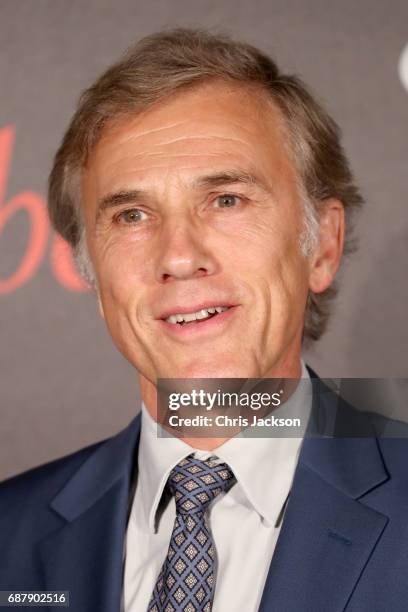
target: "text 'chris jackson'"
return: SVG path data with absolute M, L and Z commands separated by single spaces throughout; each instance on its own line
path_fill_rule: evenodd
M 242 416 L 234 417 L 230 417 L 226 415 L 219 415 L 214 418 L 206 415 L 197 415 L 193 417 L 183 417 L 173 414 L 168 419 L 168 424 L 172 427 L 213 427 L 214 425 L 218 427 L 295 427 L 301 427 L 301 420 L 298 418 L 290 418 L 276 417 L 272 415 L 262 418 L 253 415 L 251 419 Z

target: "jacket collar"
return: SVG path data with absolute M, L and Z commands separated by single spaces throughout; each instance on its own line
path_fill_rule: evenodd
M 115 483 L 118 479 L 124 476 L 131 477 L 133 469 L 137 467 L 136 454 L 140 432 L 140 412 L 129 424 L 126 428 L 114 436 L 102 442 L 81 466 L 64 487 L 53 499 L 50 505 L 59 515 L 68 521 L 74 520 L 87 510 L 105 494 Z

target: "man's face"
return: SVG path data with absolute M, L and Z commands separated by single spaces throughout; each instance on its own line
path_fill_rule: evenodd
M 310 276 L 310 264 L 301 252 L 300 239 L 303 229 L 303 210 L 298 193 L 294 167 L 288 156 L 285 133 L 279 113 L 260 91 L 243 86 L 208 83 L 174 96 L 139 115 L 108 127 L 96 147 L 84 172 L 83 187 L 87 240 L 98 283 L 101 308 L 114 342 L 127 359 L 153 384 L 160 377 L 264 377 L 298 372 L 304 311 Z M 181 315 L 198 314 L 199 320 L 183 323 Z

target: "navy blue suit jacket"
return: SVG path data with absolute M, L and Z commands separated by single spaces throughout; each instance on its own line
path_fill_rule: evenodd
M 267 577 L 259 612 L 408 612 L 408 439 L 366 437 L 320 438 L 312 435 L 304 440 L 280 534 Z M 132 475 L 137 469 L 136 462 L 141 418 L 137 416 L 126 428 L 116 435 L 72 454 L 9 479 L 0 484 L 0 590 L 70 590 L 70 609 L 74 612 L 119 612 L 123 575 L 123 548 L 131 493 Z M 239 612 L 246 612 L 244 601 Z M 244 574 L 236 580 L 246 580 Z M 47 606 L 46 610 L 61 610 Z

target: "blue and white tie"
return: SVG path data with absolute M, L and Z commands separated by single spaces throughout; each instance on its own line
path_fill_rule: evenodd
M 171 472 L 167 483 L 176 503 L 176 517 L 167 556 L 157 579 L 147 612 L 211 612 L 215 585 L 215 549 L 206 514 L 206 510 L 212 500 L 222 492 L 228 490 L 235 482 L 235 477 L 227 464 L 219 462 L 217 458 L 211 457 L 204 461 L 197 459 L 192 454 L 179 462 Z

